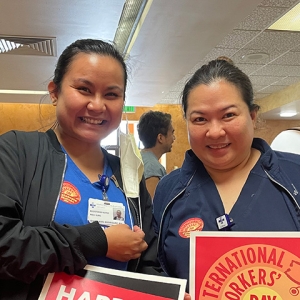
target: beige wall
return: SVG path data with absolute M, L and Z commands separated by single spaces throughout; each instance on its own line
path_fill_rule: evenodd
M 55 121 L 55 108 L 50 104 L 16 104 L 0 103 L 0 134 L 13 129 L 26 131 L 37 130 L 43 131 L 49 128 Z M 186 125 L 182 113 L 180 105 L 157 105 L 153 107 L 137 107 L 135 113 L 127 113 L 128 120 L 138 120 L 142 113 L 151 109 L 154 110 L 158 110 L 170 113 L 172 116 L 173 125 L 175 132 L 176 139 L 173 145 L 172 152 L 166 154 L 166 159 L 167 173 L 174 169 L 175 166 L 180 167 L 184 158 L 185 151 L 190 148 L 189 147 L 186 131 Z M 258 122 L 258 127 L 255 133 L 255 137 L 260 137 L 271 143 L 276 135 L 283 130 L 291 127 L 300 125 L 300 121 L 281 121 L 270 120 Z
M 267 112 L 271 110 L 277 109 L 280 107 L 299 100 L 300 98 L 300 83 L 297 83 L 290 86 L 268 96 L 264 98 L 257 100 L 256 102 L 260 107 L 260 113 Z M 300 120 L 296 121 L 282 120 L 269 120 L 267 121 L 258 123 L 258 128 L 256 132 L 256 135 L 265 139 L 269 143 L 271 143 L 277 134 L 286 129 L 297 126 L 300 126 Z
M 267 120 L 261 123 L 259 122 L 257 128 L 255 132 L 255 136 L 258 137 L 262 138 L 268 142 L 270 144 L 277 135 L 278 134 L 282 131 L 289 128 L 294 127 L 300 126 L 300 121 L 285 121 L 271 120 Z
M 39 130 L 43 131 L 47 129 L 54 123 L 55 117 L 55 110 L 53 106 L 49 104 L 27 104 L 19 103 L 15 104 L 5 103 L 0 103 L 0 134 L 1 134 L 10 130 L 21 130 L 28 131 Z

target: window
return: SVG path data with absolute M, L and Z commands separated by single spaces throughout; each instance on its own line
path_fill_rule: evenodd
M 119 156 L 119 133 L 120 131 L 124 133 L 126 133 L 126 131 L 127 121 L 121 121 L 120 127 L 114 131 L 104 139 L 101 142 L 101 146 L 105 149 L 110 153 Z M 138 121 L 128 121 L 128 125 L 129 133 L 133 134 L 137 145 L 139 149 L 143 149 L 144 147 L 138 136 L 137 127 Z

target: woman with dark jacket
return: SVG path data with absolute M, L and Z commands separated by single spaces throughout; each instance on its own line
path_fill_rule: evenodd
M 57 123 L 54 129 L 46 132 L 25 132 L 11 131 L 0 136 L 0 299 L 37 299 L 47 273 L 64 271 L 72 274 L 89 264 L 122 270 L 158 274 L 159 267 L 156 261 L 156 240 L 151 228 L 152 206 L 151 198 L 145 187 L 144 178 L 140 183 L 140 196 L 135 198 L 129 198 L 124 195 L 119 158 L 108 153 L 100 146 L 100 141 L 119 126 L 121 119 L 124 102 L 127 78 L 126 66 L 122 57 L 111 44 L 98 40 L 87 39 L 77 41 L 67 47 L 59 58 L 53 79 L 48 86 L 52 102 L 56 107 Z M 124 221 L 113 221 L 113 207 L 122 209 Z M 97 214 L 93 209 L 96 205 L 100 210 L 106 209 L 108 220 Z M 107 209 L 103 204 L 107 199 L 112 207 Z

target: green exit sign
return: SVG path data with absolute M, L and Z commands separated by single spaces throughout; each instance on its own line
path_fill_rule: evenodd
M 135 111 L 135 107 L 133 106 L 124 106 L 123 108 L 123 112 L 134 113 Z

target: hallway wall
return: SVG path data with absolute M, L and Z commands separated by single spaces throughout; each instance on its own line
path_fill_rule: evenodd
M 55 122 L 55 108 L 50 104 L 20 104 L 0 103 L 0 134 L 13 129 L 27 131 L 36 130 L 45 131 Z M 172 171 L 175 167 L 180 167 L 183 161 L 186 149 L 189 149 L 185 120 L 184 120 L 180 105 L 157 105 L 153 107 L 136 107 L 136 111 L 133 113 L 127 113 L 128 120 L 133 120 L 137 121 L 144 112 L 151 109 L 170 113 L 172 116 L 173 126 L 175 130 L 176 139 L 171 152 L 166 154 L 166 164 L 167 172 Z M 291 127 L 300 125 L 300 121 L 293 121 L 263 120 L 258 122 L 255 136 L 263 138 L 270 144 L 277 134 L 283 130 Z

